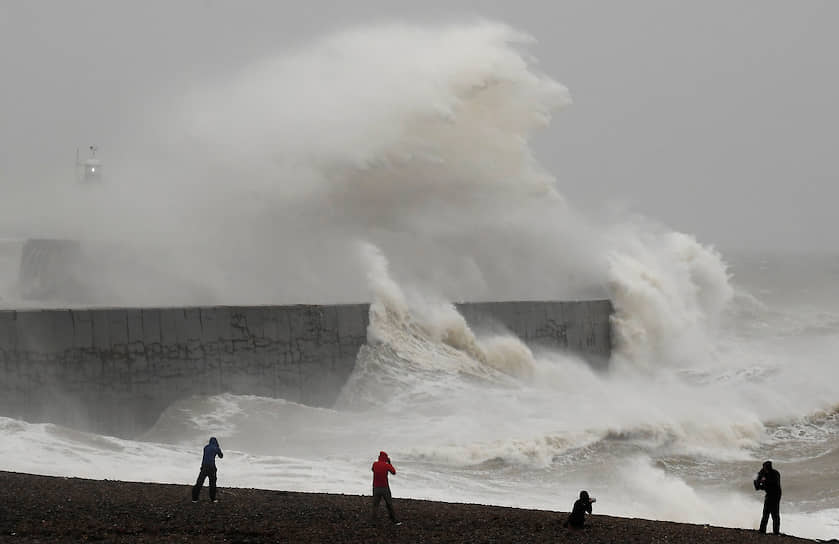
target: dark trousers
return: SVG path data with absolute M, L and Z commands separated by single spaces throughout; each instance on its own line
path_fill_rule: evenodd
M 371 516 L 374 520 L 381 499 L 384 499 L 390 520 L 394 522 L 396 521 L 395 515 L 392 504 L 392 496 L 389 487 L 373 487 L 373 495 L 372 512 Z
M 762 534 L 766 532 L 769 516 L 771 515 L 773 523 L 773 534 L 779 534 L 780 528 L 780 518 L 779 511 L 780 497 L 774 497 L 766 496 L 759 530 Z
M 192 490 L 192 500 L 197 502 L 201 489 L 206 478 L 209 478 L 209 492 L 211 500 L 216 500 L 216 494 L 217 472 L 217 467 L 213 466 L 202 465 L 197 481 Z

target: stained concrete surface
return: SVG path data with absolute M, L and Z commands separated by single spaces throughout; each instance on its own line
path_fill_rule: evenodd
M 32 421 L 46 421 L 119 436 L 133 436 L 149 428 L 170 403 L 194 395 L 207 396 L 226 392 L 280 398 L 315 406 L 332 406 L 352 371 L 359 348 L 366 342 L 369 313 L 369 304 L 320 306 L 302 305 L 294 306 L 0 310 L 0 414 Z M 608 300 L 567 302 L 498 302 L 458 304 L 458 309 L 476 331 L 509 330 L 532 347 L 568 350 L 584 356 L 595 366 L 605 365 L 611 350 L 609 319 L 613 308 Z

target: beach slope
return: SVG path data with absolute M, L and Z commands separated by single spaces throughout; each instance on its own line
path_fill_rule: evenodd
M 383 542 L 400 543 L 437 542 L 554 543 L 704 543 L 737 544 L 770 540 L 775 543 L 814 542 L 789 536 L 776 537 L 759 535 L 756 531 L 594 515 L 588 528 L 578 531 L 562 528 L 568 513 L 467 504 L 457 504 L 395 498 L 394 507 L 402 525 L 392 526 L 382 503 L 375 523 L 371 522 L 369 496 L 302 493 L 238 488 L 220 488 L 217 504 L 209 502 L 206 485 L 198 504 L 190 501 L 190 485 L 158 484 L 41 476 L 0 471 L 0 542 L 68 542 L 95 541 L 132 543 L 143 542 L 302 542 L 357 543 Z

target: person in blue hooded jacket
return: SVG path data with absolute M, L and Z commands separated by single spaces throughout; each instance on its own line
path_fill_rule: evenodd
M 209 478 L 209 487 L 210 501 L 217 502 L 216 496 L 217 468 L 215 464 L 215 457 L 223 458 L 223 453 L 215 437 L 211 437 L 208 444 L 204 446 L 202 462 L 200 472 L 195 485 L 192 490 L 192 502 L 197 502 L 201 489 L 206 478 Z

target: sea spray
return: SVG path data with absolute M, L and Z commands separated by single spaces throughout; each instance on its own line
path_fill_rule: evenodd
M 5 202 L 3 221 L 23 233 L 35 225 L 118 249 L 119 257 L 89 278 L 108 304 L 355 302 L 372 298 L 371 329 L 338 405 L 330 409 L 308 407 L 288 400 L 233 395 L 183 400 L 168 408 L 143 442 L 120 440 L 2 418 L 0 453 L 7 469 L 77 476 L 142 479 L 183 483 L 194 477 L 196 449 L 214 429 L 228 452 L 219 474 L 224 484 L 345 493 L 369 493 L 369 458 L 385 446 L 401 469 L 394 486 L 400 496 L 563 509 L 582 487 L 599 497 L 597 512 L 752 527 L 761 507 L 749 484 L 754 465 L 771 455 L 783 471 L 790 532 L 839 537 L 828 519 L 839 505 L 831 455 L 838 445 L 835 417 L 807 417 L 835 407 L 835 307 L 817 310 L 740 306 L 747 296 L 732 297 L 726 264 L 717 251 L 688 235 L 632 218 L 601 225 L 577 211 L 560 190 L 575 180 L 555 180 L 535 159 L 528 142 L 570 99 L 564 87 L 538 71 L 525 52 L 527 38 L 503 24 L 480 22 L 457 25 L 371 24 L 319 39 L 197 85 L 166 112 L 148 111 L 149 131 L 155 126 L 174 161 L 156 160 L 161 169 L 131 179 L 118 176 L 94 199 L 68 193 L 42 223 L 20 215 L 41 197 Z M 569 354 L 532 350 L 511 336 L 485 337 L 467 325 L 450 301 L 573 298 L 610 295 L 615 306 L 616 355 L 608 372 L 596 371 Z M 792 274 L 771 287 L 795 292 L 801 276 Z M 190 280 L 204 291 L 172 289 L 171 277 Z
M 397 396 L 412 389 L 404 380 L 416 381 L 419 373 L 430 383 L 440 380 L 441 375 L 455 377 L 464 374 L 492 383 L 503 383 L 509 380 L 506 376 L 528 376 L 532 374 L 533 355 L 528 347 L 512 335 L 504 336 L 494 335 L 484 340 L 478 338 L 452 304 L 432 295 L 424 295 L 418 290 L 406 291 L 392 279 L 387 260 L 378 248 L 368 243 L 359 243 L 359 255 L 368 265 L 368 279 L 373 297 L 370 309 L 370 323 L 368 329 L 368 345 L 361 348 L 354 372 L 343 390 L 337 406 L 368 406 L 371 401 L 378 405 L 388 405 L 389 395 Z M 434 404 L 426 391 L 411 402 Z
M 416 285 L 427 285 L 450 300 L 568 298 L 580 292 L 605 292 L 605 273 L 590 243 L 596 230 L 568 206 L 551 176 L 534 158 L 529 141 L 570 99 L 566 88 L 537 70 L 524 50 L 530 38 L 502 23 L 480 22 L 445 25 L 384 24 L 361 26 L 272 54 L 214 80 L 197 81 L 186 95 L 171 98 L 169 108 L 147 111 L 146 130 L 159 136 L 167 151 L 154 159 L 155 170 L 114 176 L 93 198 L 62 192 L 63 205 L 48 213 L 48 230 L 81 239 L 96 255 L 96 273 L 85 278 L 100 305 L 317 303 L 356 302 L 367 296 L 364 270 L 354 265 L 354 240 L 365 239 L 383 249 L 397 275 Z M 11 207 L 7 222 L 32 206 Z
M 691 236 L 675 232 L 648 232 L 627 224 L 618 235 L 613 236 L 619 243 L 609 252 L 610 292 L 615 311 L 612 320 L 617 359 L 629 361 L 637 367 L 651 369 L 657 365 L 680 366 L 693 366 L 705 364 L 714 354 L 716 327 L 734 292 L 730 285 L 725 263 L 714 249 L 701 245 Z

